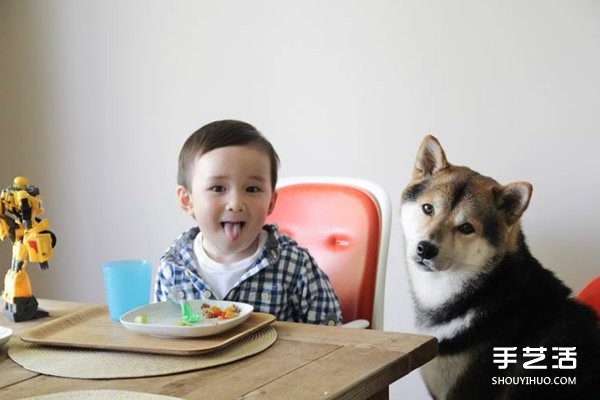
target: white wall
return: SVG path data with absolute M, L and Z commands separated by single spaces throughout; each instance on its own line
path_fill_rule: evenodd
M 439 136 L 451 162 L 465 164 L 504 183 L 526 179 L 535 186 L 532 202 L 524 217 L 524 227 L 532 252 L 576 291 L 599 270 L 600 248 L 597 244 L 600 197 L 600 161 L 598 155 L 600 119 L 600 3 L 594 1 L 384 1 L 152 1 L 0 0 L 0 185 L 7 186 L 15 175 L 26 175 L 40 188 L 58 244 L 50 270 L 42 273 L 30 267 L 35 296 L 94 302 L 103 302 L 99 264 L 112 258 L 143 257 L 156 261 L 173 239 L 193 222 L 176 206 L 174 192 L 177 154 L 184 139 L 202 124 L 225 117 L 248 120 L 272 140 L 283 161 L 281 176 L 312 174 L 355 176 L 376 181 L 388 190 L 394 202 L 393 230 L 387 279 L 385 330 L 414 331 L 404 268 L 398 213 L 399 196 L 409 177 L 418 143 L 427 132 Z M 392 397 L 423 398 L 425 394 L 417 373 L 393 386 Z M 3 265 L 8 266 L 11 248 L 6 242 L 0 246 Z

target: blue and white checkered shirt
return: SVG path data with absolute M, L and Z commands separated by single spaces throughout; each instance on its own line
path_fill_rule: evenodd
M 299 247 L 293 239 L 278 232 L 277 227 L 273 225 L 266 225 L 262 228 L 268 232 L 268 238 L 264 249 L 255 262 L 227 294 L 223 300 L 244 302 L 254 306 L 254 311 L 272 314 L 279 320 L 308 323 L 337 325 L 342 323 L 341 310 L 338 299 L 327 276 L 318 266 L 306 249 Z M 211 289 L 200 277 L 197 271 L 195 254 L 193 248 L 194 239 L 199 232 L 199 228 L 195 227 L 180 235 L 161 258 L 160 264 L 156 274 L 156 289 L 154 295 L 154 301 L 166 301 L 168 291 L 179 298 L 192 299 L 214 299 Z

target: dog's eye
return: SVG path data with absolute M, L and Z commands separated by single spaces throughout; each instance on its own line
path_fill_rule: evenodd
M 463 234 L 467 235 L 472 233 L 476 231 L 475 230 L 473 226 L 469 223 L 464 223 L 458 227 L 459 232 L 460 232 Z
M 422 209 L 425 215 L 433 215 L 434 213 L 434 209 L 433 205 L 429 204 L 430 203 L 426 203 L 422 205 Z

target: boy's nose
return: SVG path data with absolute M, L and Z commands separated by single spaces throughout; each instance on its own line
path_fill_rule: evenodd
M 229 211 L 236 212 L 240 212 L 244 211 L 245 208 L 243 200 L 240 196 L 234 195 L 233 195 L 228 199 L 227 206 L 227 210 Z
M 239 204 L 238 205 L 230 204 L 227 208 L 228 211 L 236 212 L 240 212 L 244 211 L 244 209 L 243 205 Z

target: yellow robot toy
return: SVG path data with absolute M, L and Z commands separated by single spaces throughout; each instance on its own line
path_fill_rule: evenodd
M 52 251 L 56 243 L 56 237 L 49 229 L 48 219 L 42 219 L 38 217 L 43 211 L 39 190 L 36 186 L 30 185 L 26 177 L 16 177 L 12 185 L 3 189 L 0 195 L 0 241 L 8 237 L 13 241 L 11 266 L 5 277 L 2 298 L 5 302 L 4 313 L 7 317 L 16 322 L 39 318 L 49 315 L 46 311 L 38 309 L 38 303 L 32 292 L 31 283 L 26 271 L 28 262 L 38 263 L 42 270 L 49 269 L 48 261 L 52 256 Z

